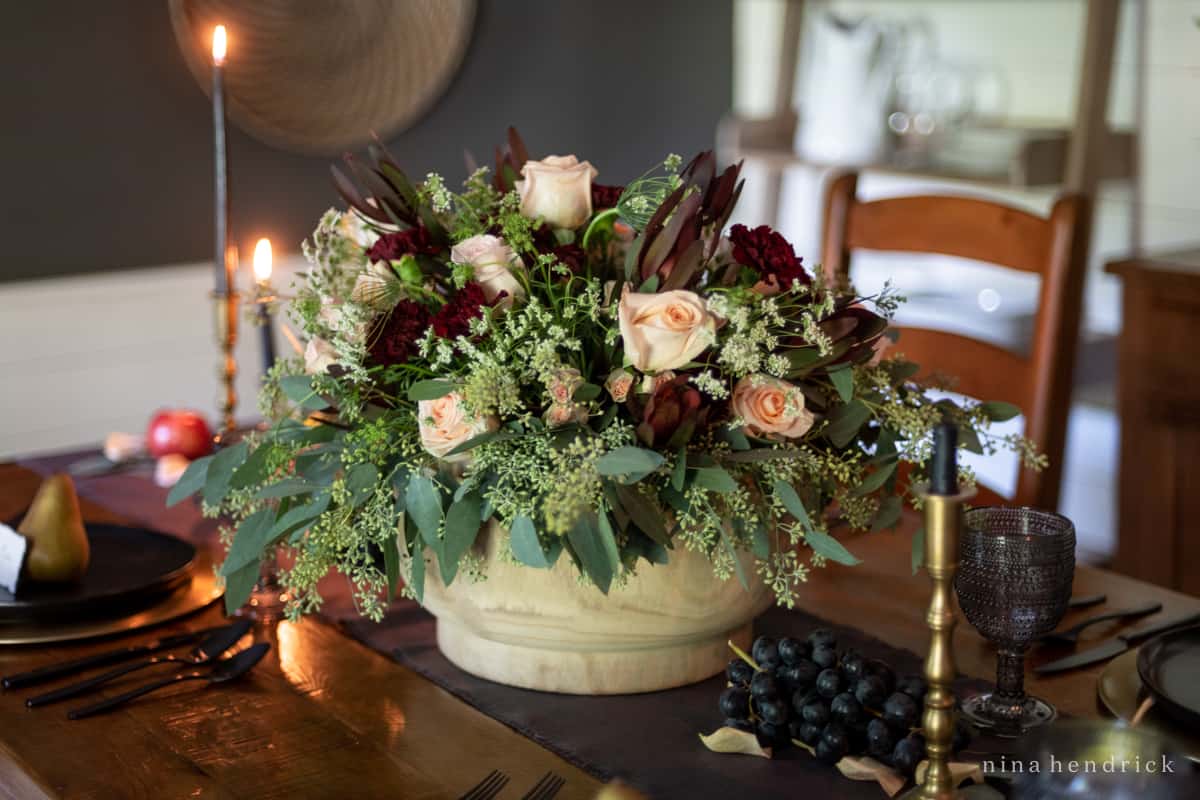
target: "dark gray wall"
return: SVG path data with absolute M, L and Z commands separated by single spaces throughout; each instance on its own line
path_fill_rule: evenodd
M 5 3 L 0 53 L 0 164 L 0 281 L 208 259 L 212 245 L 211 112 L 209 102 L 187 70 L 172 33 L 165 0 L 42 0 Z M 422 122 L 391 140 L 391 148 L 413 176 L 435 169 L 456 183 L 464 173 L 462 151 L 469 148 L 485 164 L 510 123 L 519 127 L 533 155 L 574 152 L 598 166 L 601 182 L 625 182 L 673 150 L 685 156 L 712 145 L 716 122 L 730 104 L 732 71 L 730 0 L 482 0 L 464 65 L 451 87 Z M 322 211 L 339 201 L 328 181 L 328 160 L 280 152 L 235 129 L 230 132 L 232 235 L 245 253 L 259 235 L 271 236 L 279 250 L 295 251 Z

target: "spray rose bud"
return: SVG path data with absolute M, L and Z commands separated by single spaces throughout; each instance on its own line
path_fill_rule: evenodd
M 619 368 L 613 370 L 609 375 L 605 383 L 605 387 L 614 401 L 618 403 L 624 403 L 633 385 L 634 377 L 631 373 L 626 370 Z

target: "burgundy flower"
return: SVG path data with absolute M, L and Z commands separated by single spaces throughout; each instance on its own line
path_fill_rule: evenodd
M 419 343 L 430 321 L 429 312 L 419 303 L 406 299 L 400 301 L 397 305 L 374 331 L 374 339 L 370 345 L 370 363 L 377 366 L 385 366 L 404 363 L 417 353 Z
M 703 407 L 703 398 L 687 375 L 680 375 L 659 385 L 654 391 L 642 411 L 642 421 L 637 428 L 637 433 L 644 443 L 653 448 L 675 448 L 680 447 L 690 439 L 696 428 L 704 422 L 708 409 Z
M 797 257 L 792 246 L 783 236 L 765 224 L 751 230 L 741 224 L 730 227 L 729 239 L 733 247 L 733 257 L 736 262 L 759 273 L 761 279 L 769 284 L 775 282 L 781 290 L 789 289 L 796 280 L 803 285 L 811 285 L 811 278 L 803 267 L 801 258 Z
M 560 245 L 549 225 L 544 224 L 532 232 L 533 245 L 536 251 L 541 254 L 552 254 L 559 261 L 576 273 L 581 273 L 586 263 L 586 253 L 576 244 Z
M 438 253 L 441 249 L 432 239 L 426 227 L 420 225 L 399 232 L 385 233 L 368 249 L 367 254 L 370 261 L 398 260 L 405 255 L 414 255 L 421 254 L 432 255 Z
M 451 297 L 434 315 L 431 321 L 434 331 L 439 337 L 454 338 L 469 333 L 469 325 L 471 320 L 482 316 L 484 307 L 491 305 L 487 301 L 482 287 L 474 281 L 468 283 Z M 494 302 L 499 300 L 507 294 L 502 292 L 496 298 Z
M 614 186 L 599 184 L 593 182 L 591 188 L 592 204 L 595 211 L 606 209 L 615 208 L 619 199 L 625 188 L 622 186 Z

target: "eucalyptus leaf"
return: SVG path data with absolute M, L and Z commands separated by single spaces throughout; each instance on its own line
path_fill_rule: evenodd
M 1003 422 L 1019 416 L 1022 412 L 1019 407 L 1011 403 L 1000 401 L 989 401 L 981 404 L 980 407 L 990 420 L 997 422 Z
M 580 402 L 588 402 L 596 399 L 601 396 L 602 389 L 599 385 L 588 383 L 584 383 L 577 388 L 573 396 L 574 400 Z
M 515 557 L 522 563 L 535 568 L 548 568 L 550 564 L 541 546 L 533 521 L 527 515 L 518 515 L 510 526 L 510 546 Z
M 732 493 L 738 489 L 738 484 L 728 472 L 719 466 L 696 469 L 693 481 L 695 485 L 720 493 Z
M 751 531 L 752 539 L 751 552 L 758 558 L 764 561 L 770 557 L 771 546 L 769 534 L 765 526 L 760 522 L 756 522 Z
M 925 529 L 923 525 L 914 533 L 911 545 L 911 550 L 910 559 L 912 574 L 915 575 L 924 564 L 924 553 Z
M 255 495 L 255 499 L 276 499 L 310 493 L 324 487 L 320 485 L 300 478 L 287 478 L 263 487 Z
M 723 461 L 739 463 L 749 463 L 773 460 L 800 458 L 803 454 L 801 451 L 788 448 L 755 448 L 727 454 L 723 456 Z
M 613 569 L 606 549 L 601 541 L 596 516 L 592 514 L 585 514 L 579 518 L 568 533 L 568 539 L 585 572 L 602 593 L 607 594 L 613 578 Z
M 871 493 L 880 488 L 895 471 L 897 466 L 897 459 L 894 454 L 889 459 L 884 461 L 871 473 L 851 492 L 851 496 L 860 497 Z
M 420 537 L 415 537 L 412 546 L 410 576 L 409 584 L 418 603 L 423 603 L 423 595 L 425 579 L 426 565 L 424 550 Z
M 504 431 L 493 431 L 480 434 L 462 443 L 446 453 L 447 457 L 469 451 L 483 444 L 498 441 L 503 441 L 516 438 L 520 438 L 520 434 Z
M 602 510 L 599 514 L 597 529 L 601 545 L 607 555 L 614 575 L 620 571 L 620 553 L 616 541 L 615 534 L 606 512 Z
M 858 399 L 853 399 L 848 403 L 835 409 L 828 417 L 828 425 L 823 432 L 836 447 L 842 448 L 848 445 L 854 438 L 863 425 L 870 419 L 871 414 L 869 408 Z
M 229 485 L 234 471 L 246 458 L 248 447 L 247 442 L 243 441 L 231 447 L 223 449 L 214 455 L 208 467 L 204 489 L 202 494 L 205 503 L 211 506 L 216 506 L 225 498 L 229 490 Z
M 662 512 L 635 488 L 617 485 L 615 490 L 622 507 L 638 528 L 652 540 L 664 545 L 669 544 L 669 537 L 662 519 Z
M 844 368 L 829 372 L 828 375 L 843 403 L 849 403 L 853 398 L 854 391 L 853 376 L 853 370 L 847 366 Z
M 687 466 L 687 456 L 685 448 L 680 448 L 674 464 L 670 481 L 670 485 L 678 492 L 683 492 L 685 487 Z
M 268 538 L 271 543 L 294 532 L 303 530 L 326 510 L 330 502 L 330 496 L 327 491 L 314 495 L 311 502 L 291 508 L 278 519 L 272 528 Z
M 205 456 L 191 462 L 175 485 L 171 488 L 166 501 L 167 508 L 173 506 L 200 490 L 206 482 L 209 466 L 213 459 L 213 456 Z
M 623 477 L 625 483 L 637 482 L 657 469 L 666 461 L 658 452 L 631 446 L 624 446 L 609 452 L 599 458 L 596 463 L 596 468 L 599 474 L 610 477 Z
M 311 377 L 306 375 L 293 375 L 284 377 L 279 380 L 279 386 L 286 398 L 303 410 L 313 411 L 325 408 L 328 404 L 323 398 L 319 396 L 313 388 Z
M 854 556 L 838 541 L 827 533 L 813 529 L 808 529 L 805 535 L 805 539 L 814 552 L 830 560 L 851 566 L 859 564 L 861 560 Z
M 429 379 L 415 382 L 409 388 L 407 394 L 408 399 L 415 402 L 438 399 L 452 392 L 455 388 L 452 382 L 441 379 Z
M 968 451 L 977 454 L 982 455 L 984 452 L 982 444 L 975 430 L 965 425 L 958 425 L 958 438 L 959 446 Z
M 232 615 L 247 602 L 259 579 L 261 567 L 259 560 L 255 559 L 233 572 L 225 578 L 225 584 L 224 603 L 227 615 Z
M 399 553 L 398 536 L 404 535 L 398 532 L 397 536 L 390 536 L 385 539 L 382 547 L 383 551 L 387 584 L 388 598 L 390 600 L 395 597 L 399 578 Z
M 266 477 L 269 458 L 274 448 L 266 444 L 262 444 L 256 448 L 242 464 L 234 471 L 229 484 L 230 489 L 241 489 L 262 482 Z
M 462 557 L 474 543 L 480 531 L 480 508 L 483 501 L 476 492 L 469 492 L 456 502 L 452 504 L 446 514 L 442 549 L 439 555 L 439 565 L 443 583 L 449 587 L 457 572 L 458 564 Z
M 378 471 L 374 465 L 366 463 L 359 463 L 350 468 L 346 475 L 345 480 L 346 489 L 350 492 L 351 496 L 350 506 L 356 508 L 366 501 L 374 491 L 379 479 Z
M 871 531 L 876 532 L 886 529 L 893 528 L 899 523 L 903 507 L 903 501 L 901 497 L 896 495 L 890 495 L 882 500 L 880 507 L 872 524 Z
M 225 559 L 218 573 L 227 577 L 251 562 L 258 563 L 269 541 L 268 536 L 275 520 L 275 509 L 267 508 L 258 511 L 245 518 L 236 530 Z
M 749 591 L 750 585 L 744 566 L 725 529 L 722 527 L 720 531 L 721 542 L 733 564 L 737 578 L 745 590 Z
M 443 517 L 442 503 L 439 491 L 431 480 L 425 476 L 415 475 L 409 481 L 406 491 L 406 514 L 417 526 L 426 542 L 439 553 L 441 548 L 441 541 L 438 535 Z

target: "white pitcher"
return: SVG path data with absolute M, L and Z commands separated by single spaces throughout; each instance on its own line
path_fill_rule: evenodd
M 795 141 L 796 150 L 807 159 L 821 164 L 855 166 L 877 163 L 888 154 L 889 139 L 886 119 L 890 110 L 894 75 L 902 56 L 905 33 L 903 26 L 882 19 L 865 17 L 857 21 L 844 20 L 827 11 L 810 16 L 815 29 L 809 40 L 809 67 L 802 91 L 802 103 Z

